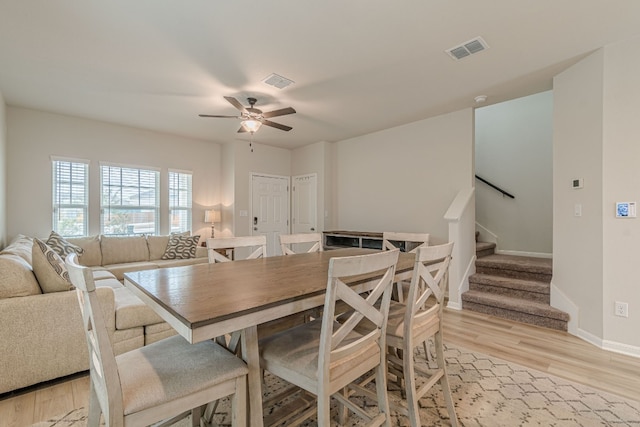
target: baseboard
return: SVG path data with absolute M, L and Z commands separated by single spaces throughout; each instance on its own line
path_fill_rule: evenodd
M 458 311 L 462 310 L 462 306 L 461 302 L 451 302 L 450 300 L 446 306 L 446 307 L 451 309 L 458 310 Z
M 485 227 L 480 224 L 476 222 L 475 224 L 476 226 L 476 231 L 479 231 L 482 239 L 482 241 L 490 243 L 498 243 L 498 236 L 496 235 Z
M 505 255 L 524 256 L 540 258 L 552 258 L 552 254 L 548 253 L 529 252 L 523 251 L 501 250 L 497 249 L 495 252 L 496 254 Z
M 550 286 L 550 305 L 555 308 L 569 314 L 570 318 L 567 325 L 569 333 L 576 336 L 579 336 L 578 331 L 579 308 L 556 286 L 554 284 L 552 279 Z
M 582 339 L 604 350 L 613 352 L 633 357 L 640 358 L 640 347 L 608 340 L 604 340 L 584 330 L 580 329 L 578 332 L 577 336 Z
M 640 358 L 640 347 L 607 340 L 603 340 L 603 349 L 622 354 L 635 357 Z
M 603 340 L 599 337 L 590 333 L 590 332 L 586 331 L 582 329 L 578 329 L 576 334 L 575 335 L 580 338 L 600 348 L 604 348 L 603 345 Z
M 474 253 L 466 269 L 456 290 L 457 293 L 456 298 L 451 298 L 451 292 L 453 289 L 450 284 L 449 296 L 449 300 L 446 307 L 458 310 L 462 310 L 462 302 L 461 295 L 469 289 L 469 276 L 475 273 L 475 265 L 476 257 Z

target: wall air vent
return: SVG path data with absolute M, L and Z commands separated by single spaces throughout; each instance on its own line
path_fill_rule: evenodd
M 453 59 L 458 60 L 485 50 L 489 48 L 486 42 L 480 37 L 477 37 L 464 43 L 447 50 L 445 52 L 450 55 Z
M 291 80 L 281 76 L 274 73 L 271 74 L 264 79 L 263 78 L 263 82 L 267 84 L 275 87 L 279 89 L 283 89 L 293 83 L 295 83 Z

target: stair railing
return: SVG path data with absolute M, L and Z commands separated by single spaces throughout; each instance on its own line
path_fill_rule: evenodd
M 512 199 L 515 199 L 515 196 L 509 193 L 501 188 L 481 177 L 475 174 L 475 178 L 480 181 L 493 188 L 499 192 L 502 193 L 503 197 L 506 196 Z

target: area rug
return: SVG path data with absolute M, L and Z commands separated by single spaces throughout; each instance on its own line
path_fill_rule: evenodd
M 640 426 L 640 403 L 502 360 L 456 346 L 448 345 L 445 352 L 453 396 L 460 424 L 469 427 L 476 426 L 491 427 L 510 426 Z M 446 409 L 439 386 L 435 386 L 420 402 L 422 425 L 427 426 L 443 426 L 450 425 Z M 86 408 L 80 408 L 33 426 L 39 427 L 80 427 L 86 425 Z M 267 373 L 265 379 L 265 399 L 278 393 L 289 386 Z M 222 401 L 216 414 L 216 421 L 222 426 L 229 426 L 228 401 Z M 392 413 L 392 426 L 409 426 L 407 418 L 397 413 Z M 390 384 L 389 399 L 396 402 L 400 401 L 400 392 L 394 385 Z M 283 401 L 264 409 L 267 416 L 279 407 L 291 403 Z M 364 423 L 356 417 L 351 417 L 347 425 L 358 426 Z M 362 398 L 360 404 L 374 409 L 375 403 Z M 178 427 L 191 426 L 190 420 L 186 419 L 174 425 Z M 422 353 L 416 359 L 424 365 L 428 365 Z M 303 424 L 303 426 L 317 426 L 313 418 Z

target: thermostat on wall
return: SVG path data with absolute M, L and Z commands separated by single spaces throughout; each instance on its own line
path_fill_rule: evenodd
M 636 202 L 616 202 L 616 218 L 636 218 Z

